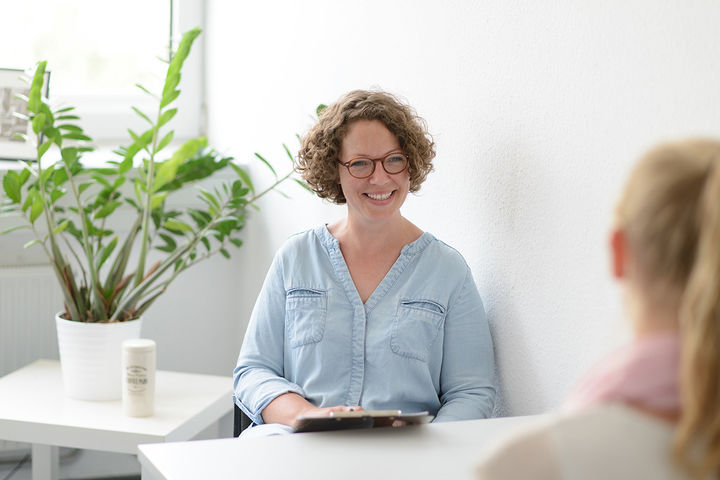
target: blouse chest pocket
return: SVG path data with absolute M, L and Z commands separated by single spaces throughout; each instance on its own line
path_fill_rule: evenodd
M 402 356 L 416 359 L 427 362 L 431 345 L 436 339 L 445 319 L 446 311 L 445 307 L 438 303 L 430 300 L 401 300 L 396 316 L 393 323 L 391 338 L 391 348 L 394 353 Z
M 286 327 L 291 349 L 304 345 L 319 342 L 323 336 L 327 312 L 327 294 L 324 290 L 305 288 L 296 288 L 288 291 L 286 298 Z

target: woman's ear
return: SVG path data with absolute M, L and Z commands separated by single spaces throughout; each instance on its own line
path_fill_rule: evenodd
M 613 229 L 610 236 L 610 245 L 612 275 L 619 280 L 625 278 L 627 272 L 628 250 L 627 239 L 623 231 L 619 229 Z

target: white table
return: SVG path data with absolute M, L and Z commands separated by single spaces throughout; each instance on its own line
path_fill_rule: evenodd
M 64 395 L 59 362 L 50 360 L 38 360 L 0 379 L 0 439 L 32 444 L 32 480 L 56 479 L 58 474 L 58 447 L 67 447 L 136 454 L 138 443 L 183 441 L 188 440 L 213 424 L 232 409 L 232 383 L 229 377 L 162 371 L 156 373 L 155 415 L 150 417 L 136 418 L 123 416 L 121 401 L 81 401 L 68 398 Z
M 138 447 L 143 480 L 181 480 L 247 478 L 280 479 L 354 479 L 371 480 L 379 478 L 447 479 L 471 479 L 479 457 L 500 436 L 539 421 L 545 420 L 546 416 L 529 416 L 432 424 L 400 428 L 387 428 L 299 434 L 259 438 L 211 440 L 143 445 Z

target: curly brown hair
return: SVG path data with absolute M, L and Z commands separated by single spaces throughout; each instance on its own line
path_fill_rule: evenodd
M 435 156 L 435 146 L 424 119 L 418 116 L 414 109 L 389 93 L 380 91 L 354 90 L 344 95 L 336 102 L 320 112 L 318 121 L 302 139 L 296 169 L 314 192 L 321 198 L 325 198 L 336 204 L 345 204 L 346 200 L 339 184 L 338 162 L 342 142 L 351 124 L 358 120 L 379 120 L 396 136 L 403 152 L 408 158 L 408 169 L 410 180 L 410 192 L 417 192 L 429 173 L 433 169 L 432 160 Z

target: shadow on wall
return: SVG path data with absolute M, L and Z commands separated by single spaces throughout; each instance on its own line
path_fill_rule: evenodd
M 528 411 L 528 406 L 535 403 L 535 394 L 540 388 L 539 375 L 532 362 L 529 353 L 532 348 L 528 339 L 522 330 L 519 316 L 514 312 L 512 302 L 501 300 L 488 308 L 488 317 L 492 336 L 495 347 L 496 377 L 498 392 L 492 417 L 502 417 L 535 413 Z
M 495 143 L 474 163 L 480 171 L 472 173 L 477 178 L 483 179 L 480 206 L 475 199 L 480 225 L 486 233 L 482 242 L 479 268 L 476 268 L 479 286 L 484 299 L 495 349 L 496 377 L 498 392 L 494 416 L 519 415 L 537 413 L 544 408 L 540 374 L 533 359 L 538 347 L 530 329 L 532 324 L 542 322 L 543 316 L 541 311 L 527 319 L 529 312 L 533 312 L 532 298 L 538 298 L 537 273 L 534 266 L 539 252 L 550 251 L 541 245 L 548 240 L 548 227 L 552 228 L 552 219 L 547 218 L 542 206 L 547 203 L 546 190 L 552 186 L 542 181 L 544 168 L 541 162 L 535 162 L 531 149 L 514 139 L 501 144 Z
M 235 356 L 239 353 L 256 298 L 259 293 L 275 253 L 273 245 L 270 223 L 277 220 L 271 215 L 265 214 L 270 211 L 269 205 L 260 205 L 261 211 L 255 213 L 249 218 L 243 239 L 243 268 L 236 274 L 237 283 L 235 289 L 239 299 L 237 316 L 234 320 L 238 326 L 238 332 Z M 235 366 L 234 360 L 231 367 Z

